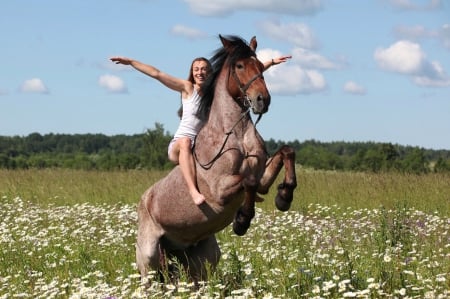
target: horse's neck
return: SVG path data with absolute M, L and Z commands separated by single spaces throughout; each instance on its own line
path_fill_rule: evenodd
M 228 92 L 226 86 L 227 79 L 218 80 L 215 91 L 214 100 L 212 103 L 207 124 L 212 130 L 218 133 L 227 133 L 231 130 L 244 132 L 248 126 L 252 124 L 249 114 L 243 115 L 244 112 L 241 107 L 232 97 Z

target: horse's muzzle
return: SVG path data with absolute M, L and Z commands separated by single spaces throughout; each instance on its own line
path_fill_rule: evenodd
M 255 99 L 251 100 L 250 100 L 252 111 L 255 114 L 263 114 L 267 112 L 271 101 L 270 95 L 266 96 L 262 96 L 260 93 Z

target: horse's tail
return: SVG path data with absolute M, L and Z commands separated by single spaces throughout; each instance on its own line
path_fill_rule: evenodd
M 150 212 L 154 196 L 154 187 L 150 187 L 152 188 L 147 189 L 141 197 L 137 208 L 138 214 L 138 221 L 140 222 L 147 218 L 150 218 L 147 220 L 150 220 L 154 222 L 151 212 Z

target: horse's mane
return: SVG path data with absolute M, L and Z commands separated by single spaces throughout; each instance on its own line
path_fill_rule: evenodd
M 245 40 L 238 36 L 230 35 L 232 36 L 223 36 L 227 39 L 231 46 L 229 49 L 222 47 L 217 49 L 210 60 L 212 68 L 212 72 L 211 73 L 203 84 L 201 89 L 202 93 L 202 96 L 197 115 L 201 120 L 205 121 L 207 120 L 214 96 L 215 89 L 218 77 L 226 61 L 228 67 L 233 67 L 236 61 L 236 60 L 256 56 L 255 52 L 250 48 Z

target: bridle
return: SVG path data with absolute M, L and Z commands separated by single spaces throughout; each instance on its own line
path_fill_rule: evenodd
M 247 108 L 253 108 L 253 104 L 249 97 L 248 98 L 247 91 L 249 87 L 250 87 L 253 82 L 259 78 L 263 78 L 263 76 L 262 72 L 255 74 L 246 84 L 242 84 L 233 67 L 229 68 L 228 82 L 231 75 L 238 85 L 240 91 L 242 95 L 236 98 L 238 99 L 242 99 L 243 106 Z
M 247 95 L 247 91 L 253 82 L 259 78 L 263 78 L 262 73 L 255 74 L 246 84 L 242 84 L 234 69 L 235 68 L 230 67 L 228 77 L 228 81 L 231 76 L 235 80 L 239 87 L 240 93 L 241 91 L 242 96 L 236 98 L 238 99 L 242 99 L 243 111 L 240 118 L 238 119 L 229 131 L 225 133 L 226 137 L 220 149 L 216 155 L 212 158 L 210 162 L 203 164 L 199 161 L 195 151 L 195 146 L 196 142 L 194 140 L 194 146 L 192 150 L 194 157 L 196 161 L 203 169 L 207 170 L 211 168 L 216 160 L 218 160 L 222 154 L 229 137 L 233 132 L 234 129 L 238 124 L 250 111 L 254 105 L 252 101 Z M 259 114 L 254 126 L 261 120 L 262 114 Z M 196 135 L 195 139 L 198 137 Z

